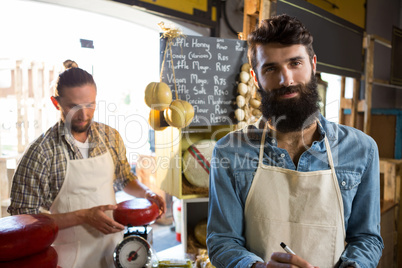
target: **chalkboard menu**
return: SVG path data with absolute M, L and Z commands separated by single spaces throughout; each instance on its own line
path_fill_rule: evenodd
M 162 76 L 162 81 L 169 85 L 172 91 L 173 99 L 175 99 L 175 81 L 179 98 L 189 102 L 194 108 L 195 116 L 190 126 L 225 125 L 233 124 L 234 120 L 234 111 L 237 107 L 234 103 L 237 95 L 237 82 L 242 64 L 247 63 L 247 45 L 246 41 L 231 39 L 224 39 L 208 37 L 194 36 L 187 36 L 173 39 L 171 49 L 166 49 L 166 56 L 164 57 L 166 44 L 168 43 L 166 38 L 161 38 L 160 43 L 160 58 L 161 68 L 163 65 Z M 165 62 L 162 66 L 163 58 L 165 58 Z

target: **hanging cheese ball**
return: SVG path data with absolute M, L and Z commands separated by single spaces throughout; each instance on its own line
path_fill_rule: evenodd
M 241 121 L 237 123 L 237 129 L 241 129 L 247 126 L 247 123 L 245 121 Z
M 244 63 L 241 68 L 241 71 L 244 71 L 248 73 L 250 72 L 251 67 L 249 63 Z
M 165 120 L 167 121 L 169 125 L 178 128 L 183 128 L 189 125 L 191 122 L 194 116 L 194 109 L 192 105 L 188 102 L 183 100 L 177 99 L 178 100 L 174 100 L 170 105 L 169 108 L 164 111 Z
M 254 108 L 259 108 L 261 104 L 261 101 L 260 101 L 256 99 L 252 98 L 251 100 L 250 98 L 250 102 L 249 100 L 251 106 Z
M 235 116 L 238 121 L 243 121 L 243 120 L 245 117 L 245 113 L 243 109 L 238 108 L 238 109 L 235 110 Z
M 253 115 L 257 117 L 260 117 L 262 114 L 263 113 L 259 110 L 258 109 L 254 109 L 252 112 Z
M 169 107 L 169 106 L 172 101 L 172 92 L 170 88 L 166 83 L 160 82 L 152 82 L 147 85 L 147 86 L 145 90 L 145 103 L 152 109 L 162 111 Z
M 238 107 L 242 108 L 246 103 L 246 100 L 245 99 L 242 95 L 238 95 L 236 98 L 236 102 Z
M 247 94 L 248 90 L 248 88 L 246 84 L 244 83 L 239 83 L 238 86 L 238 91 L 240 95 L 244 95 L 243 96 Z
M 242 71 L 240 73 L 240 80 L 242 83 L 246 83 L 248 82 L 250 78 L 250 74 L 248 72 Z
M 164 120 L 162 111 L 156 110 L 151 109 L 149 116 L 148 122 L 152 128 L 156 131 L 160 131 L 165 129 L 166 128 L 165 126 L 161 126 L 161 122 Z

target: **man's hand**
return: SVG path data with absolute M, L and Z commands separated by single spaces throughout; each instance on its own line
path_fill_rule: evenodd
M 157 204 L 159 208 L 159 216 L 157 217 L 158 219 L 165 213 L 166 209 L 166 205 L 164 199 L 160 196 L 156 194 L 149 190 L 148 189 L 145 193 L 145 198 L 148 200 Z
M 300 268 L 319 268 L 317 267 L 312 265 L 307 262 L 307 261 L 296 255 L 291 254 L 287 253 L 278 252 L 274 252 L 271 256 L 271 260 L 267 263 L 263 263 L 259 262 L 256 263 L 251 267 L 256 268 L 272 268 L 276 267 L 281 268 L 279 267 Z M 285 267 L 284 264 L 289 264 Z
M 164 199 L 160 196 L 156 194 L 146 186 L 143 184 L 137 179 L 136 179 L 129 182 L 124 189 L 125 192 L 136 197 L 145 198 L 150 201 L 153 202 L 158 206 L 159 210 L 159 214 L 158 218 L 159 218 L 165 213 L 166 209 L 166 205 Z
M 117 222 L 112 219 L 105 214 L 105 211 L 109 210 L 113 210 L 117 208 L 117 206 L 115 205 L 101 205 L 103 206 L 99 206 L 84 210 L 83 209 L 84 222 L 90 225 L 98 230 L 104 234 L 109 234 L 119 232 L 123 230 L 124 230 L 124 226 Z

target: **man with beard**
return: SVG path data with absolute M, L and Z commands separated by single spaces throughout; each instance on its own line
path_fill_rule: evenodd
M 19 163 L 14 175 L 11 196 L 11 204 L 8 210 L 11 215 L 20 214 L 35 214 L 42 213 L 44 209 L 50 211 L 49 217 L 53 218 L 58 226 L 59 230 L 54 246 L 58 254 L 58 265 L 63 268 L 74 267 L 113 267 L 113 252 L 115 247 L 123 238 L 124 226 L 113 220 L 112 212 L 116 207 L 115 190 L 123 190 L 134 196 L 145 198 L 157 204 L 162 215 L 165 209 L 164 200 L 150 190 L 138 180 L 132 172 L 127 160 L 125 147 L 122 138 L 116 130 L 106 125 L 93 121 L 97 90 L 92 75 L 79 68 L 69 68 L 59 75 L 55 91 L 55 96 L 51 97 L 53 104 L 61 113 L 61 120 L 33 142 L 27 149 Z
M 257 123 L 228 134 L 216 144 L 211 162 L 209 206 L 207 233 L 207 243 L 209 256 L 213 265 L 219 268 L 242 267 L 376 267 L 381 255 L 383 243 L 380 233 L 380 194 L 378 149 L 373 139 L 358 130 L 327 121 L 318 111 L 318 96 L 315 77 L 317 59 L 312 46 L 313 37 L 300 21 L 283 14 L 261 22 L 259 27 L 248 36 L 248 54 L 253 76 L 262 97 L 261 109 L 263 116 Z M 289 246 L 296 255 L 284 252 L 282 248 L 283 243 Z

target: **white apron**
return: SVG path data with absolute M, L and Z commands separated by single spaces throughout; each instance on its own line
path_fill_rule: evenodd
M 245 205 L 245 229 L 246 245 L 248 249 L 268 262 L 273 252 L 284 252 L 280 245 L 281 241 L 287 245 L 298 255 L 313 265 L 323 268 L 334 267 L 344 250 L 345 232 L 344 222 L 343 203 L 341 194 L 335 172 L 331 151 L 327 137 L 325 137 L 325 142 L 330 169 L 321 171 L 301 172 L 263 164 L 263 160 L 266 128 L 265 126 L 260 147 L 259 160 L 259 165 L 253 180 Z
M 58 194 L 50 209 L 50 213 L 61 213 L 70 212 L 102 205 L 116 204 L 115 195 L 113 188 L 114 170 L 114 163 L 109 151 L 106 153 L 96 157 L 84 159 L 70 160 L 66 147 L 64 149 L 67 161 L 66 177 Z M 114 267 L 113 262 L 113 252 L 115 247 L 123 238 L 123 232 L 105 235 L 91 226 L 85 224 L 60 230 L 56 239 L 53 244 L 58 254 L 58 265 L 62 268 L 107 268 Z M 113 219 L 112 211 L 106 211 L 107 215 Z

